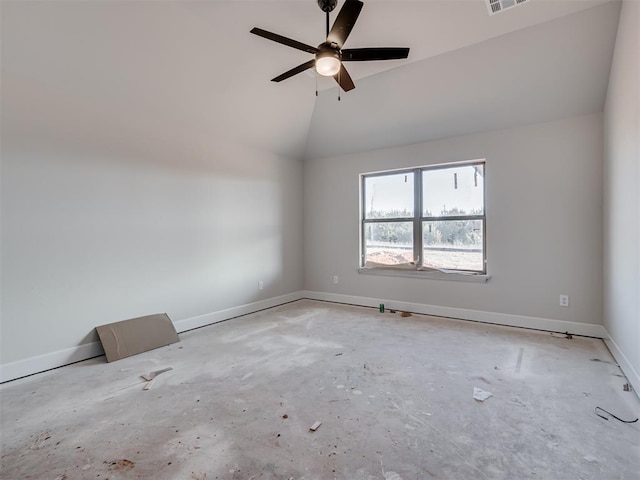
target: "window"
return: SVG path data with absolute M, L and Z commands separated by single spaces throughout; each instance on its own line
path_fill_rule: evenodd
M 475 161 L 361 175 L 361 269 L 376 269 L 455 272 L 486 274 L 484 183 L 485 161 Z

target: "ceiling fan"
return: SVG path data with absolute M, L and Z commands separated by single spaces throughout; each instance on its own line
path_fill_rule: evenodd
M 316 55 L 315 58 L 296 67 L 272 79 L 273 82 L 280 82 L 306 70 L 314 67 L 319 75 L 333 77 L 342 89 L 346 92 L 355 88 L 354 82 L 345 68 L 342 62 L 403 59 L 408 57 L 409 48 L 388 47 L 347 49 L 342 48 L 353 28 L 363 6 L 363 2 L 359 0 L 346 0 L 336 19 L 330 31 L 329 28 L 329 13 L 334 10 L 337 4 L 337 0 L 317 0 L 320 8 L 326 15 L 326 28 L 327 34 L 326 41 L 315 47 L 282 36 L 256 27 L 252 29 L 251 33 L 290 47 Z

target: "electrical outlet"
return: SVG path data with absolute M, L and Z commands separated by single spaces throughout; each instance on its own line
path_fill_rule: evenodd
M 569 306 L 569 296 L 567 295 L 560 295 L 559 300 L 559 302 L 560 306 L 567 307 Z
M 339 277 L 336 275 L 334 275 L 333 278 L 333 284 L 335 285 L 339 284 Z
M 258 282 L 258 286 L 259 290 L 263 290 L 264 286 L 264 284 L 262 280 L 261 280 Z

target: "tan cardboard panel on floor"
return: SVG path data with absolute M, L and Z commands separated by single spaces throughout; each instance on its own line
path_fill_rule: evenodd
M 174 343 L 178 342 L 179 338 L 174 326 L 167 314 L 163 313 L 140 317 L 99 326 L 96 329 L 106 355 L 107 363 Z

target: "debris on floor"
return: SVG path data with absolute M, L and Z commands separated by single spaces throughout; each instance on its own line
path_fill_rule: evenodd
M 605 413 L 619 421 L 623 423 L 634 423 L 639 421 L 639 417 L 633 420 L 624 420 L 620 418 L 608 411 L 600 407 L 595 407 L 594 412 L 596 415 L 606 420 L 610 419 L 604 416 L 597 412 L 599 410 Z
M 387 471 L 389 472 L 385 472 L 384 475 L 385 480 L 403 480 L 401 476 L 395 472 L 391 471 Z
M 317 421 L 310 427 L 310 429 L 309 430 L 314 432 L 319 428 L 322 423 L 323 422 Z
M 632 388 L 630 384 L 629 383 L 625 383 L 623 386 L 623 390 L 627 392 L 633 391 L 632 390 Z
M 127 470 L 135 468 L 135 462 L 127 459 L 120 459 L 118 460 L 109 462 L 105 461 L 102 463 L 109 465 L 109 470 Z
M 413 315 L 410 312 L 404 311 L 402 312 L 401 313 L 401 317 L 410 317 Z
M 518 373 L 520 373 L 521 366 L 524 353 L 524 348 L 520 348 L 519 351 L 516 366 L 515 371 L 516 375 Z
M 283 414 L 282 417 L 283 419 L 287 419 L 288 418 L 288 414 Z
M 335 356 L 340 356 L 344 354 L 342 352 L 340 353 L 335 354 Z
M 489 398 L 493 396 L 493 394 L 476 387 L 474 387 L 473 396 L 474 399 L 478 401 L 482 402 Z
M 573 339 L 573 335 L 567 331 L 563 333 L 559 332 L 549 332 L 550 335 L 555 338 L 562 338 L 571 340 Z
M 50 431 L 47 430 L 39 434 L 33 442 L 29 448 L 31 450 L 38 450 L 45 447 L 46 445 L 46 441 L 50 439 L 51 435 Z
M 149 382 L 155 378 L 157 376 L 161 374 L 172 370 L 172 367 L 168 367 L 160 370 L 154 371 L 150 373 L 145 375 L 141 375 L 141 377 L 145 380 Z
M 598 362 L 611 364 L 616 366 L 620 366 L 616 363 L 604 360 L 597 358 L 591 358 L 590 361 L 594 362 Z
M 149 374 L 144 374 L 140 377 L 147 382 L 146 383 L 142 390 L 146 391 L 150 390 L 154 384 L 156 377 L 161 374 L 172 370 L 172 367 L 168 367 L 160 370 L 150 372 Z

